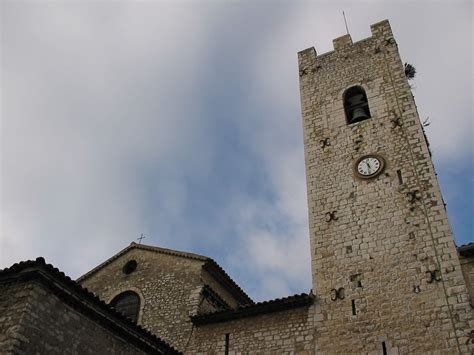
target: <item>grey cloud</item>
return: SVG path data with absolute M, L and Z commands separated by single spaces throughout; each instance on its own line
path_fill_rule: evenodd
M 314 45 L 319 54 L 331 50 L 331 41 L 345 32 L 340 8 L 345 9 L 353 39 L 358 40 L 370 35 L 369 25 L 385 18 L 390 20 L 404 60 L 416 65 L 418 72 L 414 91 L 422 118 L 430 115 L 432 123 L 427 130 L 437 160 L 441 162 L 454 156 L 468 157 L 473 153 L 469 143 L 472 130 L 472 6 L 469 2 L 445 3 L 410 3 L 413 11 L 408 12 L 398 4 L 386 2 L 344 3 L 248 4 L 123 2 L 79 3 L 2 2 L 2 88 L 1 243 L 0 262 L 3 267 L 16 261 L 41 255 L 75 277 L 140 235 L 159 228 L 156 236 L 149 235 L 147 240 L 186 249 L 199 244 L 224 245 L 229 221 L 233 223 L 239 250 L 231 249 L 212 256 L 223 262 L 231 274 L 256 273 L 252 277 L 264 285 L 251 291 L 260 298 L 281 296 L 287 292 L 308 291 L 310 280 L 305 180 L 300 117 L 296 52 Z M 271 191 L 272 201 L 260 196 L 228 194 L 222 214 L 212 221 L 199 240 L 192 240 L 191 233 L 175 236 L 176 225 L 185 225 L 180 231 L 195 230 L 186 211 L 192 191 L 190 181 L 209 178 L 215 168 L 217 144 L 215 122 L 223 117 L 235 126 L 235 134 L 259 162 L 261 171 L 269 179 L 259 188 Z M 225 91 L 241 79 L 242 72 L 247 79 L 242 97 L 230 97 L 241 110 L 230 117 L 214 110 L 226 110 L 215 102 L 215 108 L 203 107 L 207 89 L 220 84 Z M 225 63 L 215 56 L 225 56 Z

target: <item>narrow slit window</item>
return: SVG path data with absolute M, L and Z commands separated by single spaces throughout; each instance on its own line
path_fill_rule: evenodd
M 356 315 L 357 313 L 356 307 L 355 300 L 352 300 L 352 315 Z
M 360 86 L 352 86 L 345 91 L 343 95 L 343 101 L 347 124 L 351 124 L 359 122 L 370 118 L 371 116 L 366 93 L 364 89 Z
M 403 184 L 403 178 L 401 170 L 397 170 L 397 174 L 399 183 L 400 185 Z
M 386 343 L 384 342 L 382 342 L 382 347 L 383 355 L 387 355 L 388 354 L 387 352 Z

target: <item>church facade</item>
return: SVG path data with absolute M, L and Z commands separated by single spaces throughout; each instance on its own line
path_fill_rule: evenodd
M 455 246 L 427 143 L 402 61 L 388 21 L 382 21 L 371 26 L 372 37 L 353 43 L 348 34 L 334 40 L 334 51 L 318 55 L 313 47 L 298 53 L 307 185 L 312 276 L 312 292 L 259 303 L 254 302 L 213 259 L 200 255 L 133 243 L 74 282 L 41 261 L 21 263 L 0 272 L 0 353 L 21 353 L 28 349 L 50 350 L 47 353 L 103 353 L 103 349 L 115 349 L 111 353 L 208 354 L 343 354 L 473 353 L 474 349 L 474 245 Z M 32 306 L 47 295 L 57 298 L 55 305 L 45 302 L 46 319 L 61 319 L 65 323 L 57 329 L 54 321 L 41 325 L 41 317 L 31 317 Z M 41 280 L 25 277 L 29 273 L 41 274 Z M 64 334 L 71 326 L 71 318 L 78 330 Z M 94 348 L 89 342 L 100 343 L 103 347 Z M 34 338 L 29 324 L 36 324 Z M 47 328 L 55 331 L 42 337 Z

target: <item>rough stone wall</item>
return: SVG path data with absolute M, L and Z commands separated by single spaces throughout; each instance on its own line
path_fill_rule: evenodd
M 119 293 L 129 290 L 136 292 L 141 297 L 141 308 L 138 323 L 178 349 L 183 349 L 188 342 L 191 335 L 192 324 L 189 316 L 196 313 L 201 298 L 200 294 L 202 287 L 201 276 L 203 261 L 138 249 L 132 249 L 82 281 L 81 284 L 97 295 L 108 304 Z M 123 273 L 122 268 L 128 260 L 136 260 L 138 264 L 136 271 L 127 275 Z
M 19 283 L 6 285 L 4 284 L 0 286 L 0 353 L 19 353 L 23 343 L 26 341 L 21 332 L 21 326 L 28 304 L 29 288 L 24 284 L 20 284 Z
M 334 40 L 335 51 L 318 56 L 313 48 L 299 52 L 300 85 L 303 121 L 312 261 L 313 289 L 321 304 L 315 316 L 317 351 L 323 353 L 381 353 L 384 346 L 388 353 L 425 353 L 435 350 L 451 353 L 467 351 L 468 334 L 474 325 L 467 292 L 437 181 L 414 101 L 388 20 L 371 26 L 372 37 L 353 44 L 349 35 Z M 372 118 L 347 126 L 342 99 L 344 91 L 355 84 L 365 88 Z M 363 180 L 356 178 L 353 169 L 356 159 L 370 153 L 380 154 L 387 161 L 384 173 L 373 179 Z M 331 301 L 331 289 L 344 288 L 345 298 Z M 437 269 L 442 280 L 429 282 L 428 275 Z M 328 211 L 337 218 L 327 222 Z M 397 178 L 399 169 L 402 182 Z
M 2 287 L 0 299 L 1 320 L 0 327 L 0 353 L 5 354 L 11 353 L 18 354 L 35 354 L 39 353 L 50 354 L 144 354 L 144 352 L 134 347 L 67 305 L 63 301 L 39 284 L 32 282 Z M 8 312 L 4 314 L 5 304 Z
M 474 307 L 474 256 L 465 257 L 461 256 L 460 257 L 460 261 L 462 270 L 466 284 L 470 297 L 470 302 Z
M 188 354 L 202 355 L 207 354 L 224 354 L 226 334 L 229 334 L 229 355 L 242 354 L 264 354 L 271 355 L 294 354 L 305 355 L 314 354 L 314 342 L 316 330 L 313 323 L 313 306 L 248 317 L 214 324 L 195 326 L 192 341 L 184 352 Z

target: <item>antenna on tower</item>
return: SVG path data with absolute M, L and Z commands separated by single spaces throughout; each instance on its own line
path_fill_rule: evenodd
M 349 33 L 347 22 L 344 11 L 342 11 L 344 20 L 347 33 L 348 35 Z

